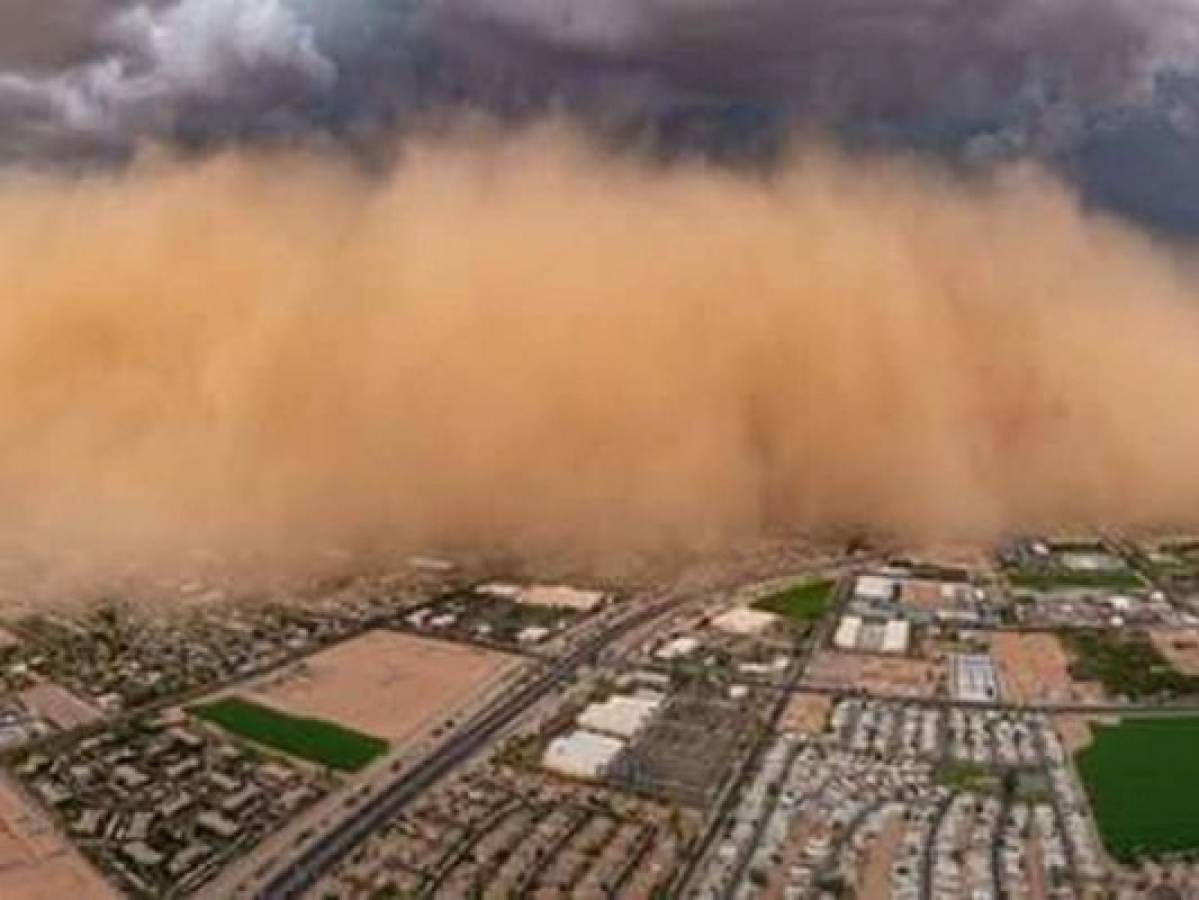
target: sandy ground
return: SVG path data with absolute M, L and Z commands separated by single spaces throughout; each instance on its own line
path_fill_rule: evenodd
M 1184 631 L 1151 631 L 1150 635 L 1154 644 L 1166 659 L 1177 669 L 1186 675 L 1199 676 L 1199 629 L 1189 629 Z
M 448 716 L 515 661 L 512 657 L 482 649 L 377 630 L 322 652 L 279 675 L 259 683 L 251 693 L 251 698 L 296 714 L 327 719 L 401 745 L 443 716 Z
M 1092 740 L 1092 733 L 1089 721 L 1086 717 L 1079 715 L 1063 715 L 1055 717 L 1054 724 L 1066 750 L 1071 756 L 1078 751 L 1088 746 Z
M 926 611 L 936 611 L 951 605 L 944 600 L 941 593 L 942 582 L 917 579 L 913 579 L 904 582 L 902 590 L 902 602 L 907 606 Z
M 910 558 L 926 563 L 951 568 L 960 568 L 976 570 L 985 570 L 990 568 L 992 561 L 990 548 L 976 544 L 945 542 L 918 547 L 904 554 Z
M 827 722 L 832 703 L 832 698 L 822 694 L 798 694 L 792 697 L 783 713 L 780 724 L 782 729 L 806 735 L 817 735 L 823 731 Z
M 18 698 L 30 709 L 38 715 L 64 730 L 69 730 L 98 720 L 103 715 L 100 711 L 81 700 L 57 684 L 43 683 L 21 693 Z
M 998 665 L 1004 697 L 1012 703 L 1035 703 L 1076 701 L 1091 702 L 1101 699 L 1098 685 L 1073 682 L 1069 672 L 1069 656 L 1055 635 L 1047 633 L 998 632 L 992 636 L 991 653 Z
M 0 897 L 9 900 L 113 900 L 119 896 L 54 830 L 43 814 L 27 803 L 7 781 L 0 779 Z
M 813 656 L 806 671 L 804 681 L 809 684 L 825 686 L 849 686 L 883 694 L 916 697 L 933 696 L 938 678 L 938 666 L 931 661 L 902 657 L 881 657 L 825 651 L 820 651 Z
M 1026 841 L 1026 862 L 1025 869 L 1028 881 L 1028 895 L 1031 900 L 1047 900 L 1048 895 L 1044 867 L 1044 852 L 1040 838 L 1034 829 Z
M 863 900 L 891 900 L 891 867 L 902 841 L 905 826 L 902 814 L 894 814 L 889 817 L 869 851 L 868 859 L 862 874 L 861 887 L 856 895 Z

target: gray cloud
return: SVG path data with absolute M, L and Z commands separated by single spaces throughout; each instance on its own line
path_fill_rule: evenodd
M 317 48 L 315 32 L 285 0 L 180 0 L 170 5 L 109 3 L 106 16 L 95 15 L 90 35 L 76 34 L 75 27 L 47 21 L 41 24 L 47 47 L 92 46 L 95 51 L 88 57 L 56 70 L 16 68 L 0 73 L 0 144 L 13 152 L 36 150 L 40 144 L 120 145 L 146 135 L 168 135 L 189 112 L 213 110 L 218 116 L 234 112 L 244 103 L 257 114 L 290 92 L 305 101 L 332 86 L 337 76 L 336 66 Z M 25 29 L 37 33 L 40 25 L 30 22 Z
M 343 0 L 61 0 L 55 3 L 10 0 L 0 12 L 0 159 L 33 160 L 126 156 L 144 140 L 206 144 L 276 135 L 393 133 L 432 108 L 482 107 L 503 116 L 564 107 L 619 135 L 644 133 L 702 150 L 813 126 L 859 141 L 922 148 L 974 162 L 1032 154 L 1072 172 L 1100 198 L 1124 197 L 1130 185 L 1109 190 L 1115 169 L 1105 142 L 1121 122 L 1149 123 L 1159 155 L 1182 159 L 1194 146 L 1199 90 L 1162 91 L 1162 78 L 1194 79 L 1199 43 L 1199 0 L 801 0 Z M 1170 168 L 1154 195 L 1173 195 Z M 1188 197 L 1199 223 L 1199 196 Z

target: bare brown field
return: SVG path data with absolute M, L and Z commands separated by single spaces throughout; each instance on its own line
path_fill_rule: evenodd
M 936 689 L 940 668 L 934 663 L 927 660 L 902 657 L 878 657 L 842 653 L 824 650 L 813 656 L 807 669 L 805 681 L 815 685 L 843 685 L 885 694 L 919 697 L 932 696 Z
M 947 541 L 925 545 L 914 550 L 908 556 L 922 562 L 948 568 L 959 568 L 975 570 L 984 570 L 990 568 L 992 564 L 991 552 L 987 546 L 971 543 L 949 542 Z
M 1185 631 L 1166 631 L 1154 630 L 1149 633 L 1154 644 L 1166 659 L 1177 669 L 1184 674 L 1192 676 L 1199 676 L 1199 629 L 1189 629 Z
M 869 852 L 869 857 L 863 872 L 860 890 L 857 895 L 864 900 L 891 900 L 891 868 L 901 844 L 904 832 L 904 821 L 901 814 L 890 815 Z
M 789 702 L 783 714 L 780 725 L 785 730 L 793 731 L 806 735 L 816 735 L 824 730 L 833 700 L 825 694 L 796 694 Z
M 295 714 L 331 720 L 401 745 L 470 699 L 516 660 L 506 655 L 478 648 L 384 631 L 374 631 L 319 653 L 276 677 L 258 683 L 250 693 L 250 698 Z
M 69 897 L 78 900 L 116 900 L 117 894 L 55 831 L 43 814 L 29 803 L 6 781 L 0 779 L 0 896 L 6 900 L 62 900 Z
M 55 683 L 43 683 L 22 692 L 19 697 L 23 703 L 40 716 L 62 729 L 69 730 L 95 721 L 102 716 L 101 712 Z
M 941 582 L 918 579 L 913 579 L 904 582 L 902 592 L 902 602 L 910 607 L 927 611 L 937 611 L 946 605 L 941 594 Z
M 1004 696 L 1012 703 L 1032 703 L 1076 701 L 1091 702 L 1101 699 L 1098 685 L 1074 682 L 1069 671 L 1069 656 L 1055 635 L 1047 633 L 998 632 L 992 636 L 991 653 L 999 668 Z
M 1058 734 L 1067 752 L 1072 755 L 1090 745 L 1092 739 L 1091 722 L 1083 715 L 1063 715 L 1055 718 L 1054 723 Z

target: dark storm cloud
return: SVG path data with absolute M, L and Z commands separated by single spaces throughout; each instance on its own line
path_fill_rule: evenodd
M 1189 147 L 1191 138 L 1178 134 L 1198 107 L 1189 99 L 1163 111 L 1159 81 L 1165 72 L 1185 79 L 1197 60 L 1198 0 L 724 0 L 143 0 L 12 0 L 0 5 L 0 159 L 32 161 L 129 155 L 142 142 L 206 144 L 284 136 L 390 134 L 430 108 L 481 107 L 504 116 L 566 107 L 601 125 L 656 133 L 709 150 L 732 134 L 817 126 L 856 139 L 920 147 L 979 161 L 1036 153 L 1100 184 L 1095 196 L 1122 197 L 1128 190 L 1107 190 L 1112 164 L 1104 142 L 1112 120 L 1150 122 L 1157 141 Z M 1168 174 L 1154 192 L 1173 197 Z
M 315 30 L 284 0 L 178 0 L 172 3 L 128 3 L 117 0 L 74 0 L 80 7 L 78 16 L 37 13 L 16 25 L 17 36 L 10 36 L 0 72 L 0 154 L 21 157 L 75 149 L 85 153 L 92 149 L 127 147 L 141 138 L 170 137 L 194 118 L 211 121 L 217 128 L 244 117 L 270 116 L 277 110 L 301 111 L 337 80 L 336 66 L 317 48 Z M 70 61 L 54 67 L 45 63 L 56 55 Z M 28 53 L 24 47 L 41 47 L 41 61 Z
M 712 90 L 774 95 L 789 98 L 832 90 L 869 104 L 911 91 L 913 103 L 940 94 L 947 83 L 973 78 L 978 89 L 1024 77 L 1024 66 L 1034 58 L 1061 72 L 1082 92 L 1106 93 L 1125 90 L 1163 62 L 1187 55 L 1197 14 L 1193 0 L 949 0 L 529 0 L 443 0 L 439 14 L 443 23 L 486 23 L 560 51 L 597 55 L 659 71 L 685 85 Z
M 0 68 L 49 71 L 76 64 L 102 49 L 101 31 L 106 20 L 128 0 L 119 0 L 6 0 L 0 7 Z

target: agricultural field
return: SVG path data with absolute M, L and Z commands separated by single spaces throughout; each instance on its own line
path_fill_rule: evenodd
M 829 609 L 835 588 L 835 582 L 831 580 L 818 580 L 804 583 L 766 597 L 753 604 L 754 609 L 773 613 L 800 624 L 812 623 L 823 617 Z
M 1100 699 L 1093 684 L 1077 685 L 1070 676 L 1070 659 L 1056 634 L 1045 632 L 1026 632 L 1008 631 L 993 633 L 989 650 L 999 669 L 1003 688 L 1003 696 L 1010 702 L 1021 704 L 1027 703 L 1086 702 Z
M 321 651 L 288 668 L 258 679 L 243 695 L 245 699 L 294 716 L 336 722 L 354 730 L 388 740 L 396 749 L 410 745 L 464 711 L 520 665 L 520 658 L 471 645 L 431 639 L 378 629 Z
M 1117 632 L 1081 631 L 1064 636 L 1064 640 L 1073 658 L 1071 673 L 1077 681 L 1099 681 L 1109 696 L 1126 698 L 1130 700 L 1171 699 L 1199 694 L 1199 678 L 1180 673 L 1159 650 L 1148 636 L 1142 633 L 1122 634 Z
M 1099 540 L 1032 540 L 1017 541 L 1001 549 L 1000 559 L 1013 589 L 1035 591 L 1042 593 L 1092 591 L 1130 592 L 1145 589 L 1147 585 L 1144 579 L 1130 567 L 1122 555 Z
M 295 716 L 236 697 L 226 698 L 189 708 L 189 712 L 201 719 L 215 724 L 233 735 L 331 769 L 350 772 L 360 771 L 389 749 L 389 743 L 385 740 L 357 732 L 324 720 Z
M 1093 743 L 1076 755 L 1077 765 L 1089 795 L 1107 851 L 1120 862 L 1131 863 L 1146 857 L 1199 853 L 1199 768 L 1199 718 L 1127 719 L 1116 725 L 1096 726 Z
M 1064 569 L 1041 571 L 1017 571 L 1009 573 L 1008 577 L 1013 588 L 1045 592 L 1060 590 L 1091 590 L 1134 591 L 1145 588 L 1145 583 L 1139 575 L 1129 569 L 1120 569 L 1089 571 L 1080 571 Z
M 1199 540 L 1180 539 L 1151 544 L 1142 548 L 1139 555 L 1144 565 L 1156 573 L 1164 575 L 1180 574 L 1184 575 L 1193 574 L 1199 569 Z
M 971 763 L 954 761 L 944 765 L 936 772 L 939 783 L 952 789 L 957 792 L 967 791 L 979 793 L 996 793 L 1002 788 L 1001 778 L 994 772 L 984 767 Z

